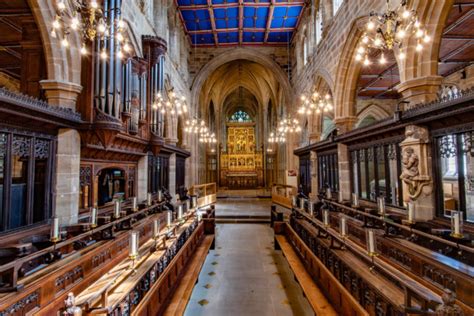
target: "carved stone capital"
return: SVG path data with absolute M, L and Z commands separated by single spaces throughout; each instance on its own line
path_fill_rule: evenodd
M 44 91 L 48 102 L 50 105 L 54 105 L 76 110 L 76 102 L 79 95 L 83 89 L 81 85 L 69 82 L 65 82 L 53 80 L 41 80 L 40 83 L 41 87 Z
M 395 88 L 398 92 L 402 94 L 404 100 L 409 102 L 406 108 L 407 109 L 414 107 L 419 104 L 430 102 L 437 99 L 437 95 L 443 79 L 443 77 L 439 76 L 427 76 L 408 80 L 399 84 Z
M 357 120 L 357 117 L 353 116 L 349 116 L 345 117 L 338 117 L 334 119 L 335 124 L 337 128 L 338 134 L 339 135 L 347 132 L 353 129 Z

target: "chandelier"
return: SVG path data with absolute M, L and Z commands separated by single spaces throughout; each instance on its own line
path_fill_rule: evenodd
M 331 96 L 328 94 L 322 95 L 316 91 L 309 97 L 304 94 L 301 97 L 302 104 L 298 110 L 298 114 L 303 114 L 310 115 L 314 113 L 316 114 L 320 114 L 323 112 L 328 112 L 333 110 L 333 106 L 331 102 Z
M 286 135 L 283 133 L 275 132 L 271 132 L 269 138 L 268 137 L 268 142 L 273 144 L 274 143 L 285 143 L 286 141 Z
M 171 115 L 182 115 L 188 112 L 188 108 L 186 103 L 186 99 L 184 96 L 180 96 L 173 91 L 168 92 L 168 99 L 167 101 L 161 93 L 156 93 L 155 100 L 152 106 L 154 110 L 159 110 L 161 114 L 165 114 L 168 110 Z
M 198 136 L 199 142 L 209 144 L 213 144 L 217 143 L 217 139 L 216 138 L 215 133 L 211 133 L 209 129 L 206 125 L 204 120 L 199 121 L 198 119 L 192 119 L 186 121 L 184 130 L 186 133 L 199 135 Z
M 299 122 L 296 118 L 292 118 L 289 116 L 280 121 L 277 128 L 278 133 L 282 133 L 286 134 L 291 133 L 298 133 L 302 130 L 299 124 Z
M 402 0 L 399 6 L 394 9 L 390 9 L 390 0 L 387 0 L 387 7 L 384 13 L 371 12 L 369 16 L 369 20 L 366 26 L 366 30 L 362 36 L 358 47 L 356 50 L 356 60 L 361 62 L 366 66 L 371 65 L 370 55 L 371 51 L 380 51 L 379 63 L 384 65 L 387 61 L 384 52 L 398 48 L 398 56 L 401 61 L 407 56 L 402 47 L 402 41 L 409 36 L 413 35 L 417 38 L 416 51 L 420 52 L 423 48 L 423 44 L 430 42 L 431 38 L 421 24 L 416 11 L 407 9 L 407 0 Z
M 107 10 L 105 16 L 103 10 L 96 0 L 87 1 L 83 0 L 68 1 L 72 7 L 72 14 L 66 13 L 66 0 L 57 0 L 56 5 L 56 17 L 52 24 L 51 36 L 55 38 L 61 37 L 61 45 L 67 49 L 70 45 L 68 37 L 72 33 L 76 32 L 81 36 L 82 46 L 80 51 L 82 55 L 88 55 L 87 44 L 93 42 L 97 39 L 104 41 L 114 38 L 116 46 L 114 50 L 119 58 L 123 58 L 125 53 L 130 53 L 131 47 L 124 36 L 125 27 L 125 23 L 121 18 L 112 18 L 120 15 L 120 8 L 114 8 Z M 104 47 L 99 54 L 102 59 L 108 59 L 108 54 Z

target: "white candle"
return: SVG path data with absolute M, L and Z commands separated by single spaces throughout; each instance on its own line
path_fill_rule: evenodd
M 192 199 L 193 203 L 191 204 L 193 204 L 193 208 L 196 208 L 197 206 L 197 196 L 193 196 Z
M 178 206 L 178 213 L 177 217 L 178 215 L 178 220 L 182 220 L 183 212 L 183 208 L 182 204 Z
M 119 200 L 115 200 L 114 205 L 114 218 L 120 218 L 121 206 L 121 202 Z
M 339 202 L 343 203 L 342 202 L 344 201 L 343 196 L 343 195 L 342 191 L 339 191 Z
M 383 217 L 385 216 L 385 198 L 383 197 L 379 197 L 378 199 L 377 197 L 378 205 L 379 214 Z
M 314 214 L 314 205 L 312 201 L 309 201 L 309 210 L 310 216 L 313 216 Z
M 374 231 L 371 229 L 369 229 L 368 232 L 368 241 L 367 243 L 368 247 L 368 251 L 369 255 L 371 255 L 375 254 L 375 238 Z
M 340 219 L 340 233 L 343 237 L 347 236 L 347 218 L 344 216 L 343 215 Z
M 323 222 L 324 226 L 328 227 L 329 225 L 329 210 L 325 209 L 323 211 Z
M 138 210 L 137 199 L 137 197 L 132 197 L 132 211 L 134 211 L 134 212 Z
M 60 230 L 59 225 L 59 219 L 58 217 L 54 217 L 52 221 L 51 236 L 51 240 L 56 241 L 60 240 L 59 239 Z
M 129 257 L 133 259 L 134 259 L 138 256 L 139 240 L 139 232 L 137 231 L 132 231 L 130 232 L 129 251 Z
M 190 210 L 190 200 L 188 200 L 190 199 L 186 200 L 186 212 L 189 212 Z
M 304 198 L 300 198 L 300 209 L 304 209 L 305 207 L 305 199 Z
M 161 224 L 159 219 L 155 219 L 153 223 L 153 238 L 156 239 L 159 237 L 160 229 L 160 224 Z
M 296 196 L 292 196 L 292 206 L 295 207 L 296 207 L 297 203 L 297 197 Z
M 462 236 L 462 230 L 461 226 L 462 222 L 462 212 L 460 211 L 452 211 L 451 214 L 452 231 L 454 236 L 457 237 Z
M 150 206 L 152 205 L 152 193 L 147 193 L 147 205 Z
M 357 207 L 359 206 L 359 202 L 358 195 L 356 193 L 352 193 L 352 201 L 353 206 Z
M 172 220 L 172 216 L 171 211 L 167 211 L 167 226 L 171 226 Z
M 162 192 L 160 189 L 158 192 L 158 201 L 161 202 L 162 200 Z
M 96 227 L 97 225 L 97 210 L 94 206 L 92 209 L 91 207 L 91 212 L 90 223 L 92 227 Z
M 332 192 L 330 187 L 328 187 L 326 193 L 327 193 L 326 195 L 327 199 L 332 199 Z
M 408 203 L 408 220 L 411 224 L 413 222 L 414 218 L 415 208 L 415 204 L 411 201 L 409 202 Z

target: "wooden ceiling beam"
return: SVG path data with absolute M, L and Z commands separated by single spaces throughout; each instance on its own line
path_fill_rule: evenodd
M 216 47 L 220 46 L 219 45 L 217 33 L 217 31 L 215 19 L 212 2 L 212 0 L 207 0 L 208 8 L 209 15 L 210 17 L 212 32 L 214 39 Z
M 217 29 L 216 31 L 217 33 L 221 33 L 238 32 L 240 28 L 226 28 L 224 29 Z M 267 29 L 259 28 L 245 28 L 246 33 L 247 32 L 265 32 L 266 30 Z M 192 34 L 206 34 L 211 32 L 208 30 L 197 30 L 195 31 L 190 31 L 187 33 Z M 283 32 L 288 31 L 292 31 L 295 29 L 291 28 L 275 28 L 271 30 L 274 31 Z
M 265 31 L 264 39 L 264 43 L 266 43 L 268 39 L 270 31 L 272 19 L 274 11 L 275 5 L 275 0 L 271 0 L 271 1 L 267 17 L 267 21 Z
M 243 29 L 244 11 L 244 1 L 242 0 L 238 0 L 238 7 L 239 11 L 238 18 L 239 19 L 238 24 L 239 39 L 238 40 L 239 45 L 242 45 L 243 41 Z
M 474 12 L 474 8 L 472 8 L 468 10 L 457 19 L 449 25 L 445 27 L 444 31 L 443 32 L 443 36 L 450 32 L 459 26 L 463 23 L 468 19 L 469 19 Z
M 439 61 L 442 62 L 443 62 L 446 60 L 448 60 L 467 49 L 471 47 L 474 43 L 473 41 L 466 41 L 464 44 L 453 50 L 448 53 L 442 57 L 441 57 Z
M 474 40 L 474 35 L 468 34 L 470 35 L 458 34 L 450 34 L 446 35 L 443 35 L 442 37 L 443 39 L 454 40 Z

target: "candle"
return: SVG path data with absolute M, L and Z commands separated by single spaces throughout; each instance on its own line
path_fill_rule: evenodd
M 347 235 L 347 218 L 345 216 L 341 216 L 340 221 L 340 233 L 342 237 L 346 237 Z
M 96 227 L 97 225 L 97 208 L 93 207 L 92 209 L 91 207 L 91 212 L 90 223 L 92 227 Z
M 296 207 L 297 201 L 297 197 L 296 196 L 292 196 L 292 206 L 295 207 Z
M 162 200 L 162 192 L 160 189 L 158 192 L 158 201 L 161 202 Z
M 384 197 L 380 197 L 378 198 L 377 199 L 378 203 L 378 207 L 379 213 L 381 216 L 382 217 L 386 216 L 385 215 L 385 199 Z
M 327 200 L 328 199 L 332 199 L 332 192 L 330 187 L 328 187 L 326 193 Z
M 339 202 L 342 203 L 344 201 L 343 196 L 343 195 L 342 191 L 339 191 Z
M 178 213 L 177 217 L 178 215 L 178 220 L 182 221 L 180 220 L 182 220 L 183 212 L 183 206 L 182 204 L 178 206 Z
M 152 193 L 147 193 L 147 205 L 150 206 L 152 205 Z
M 300 198 L 300 209 L 305 209 L 305 199 L 304 198 Z
M 159 237 L 160 229 L 160 224 L 161 224 L 159 219 L 155 219 L 153 223 L 153 238 L 156 239 Z
M 412 223 L 414 219 L 415 208 L 415 204 L 411 201 L 409 202 L 408 203 L 408 222 Z
M 352 193 L 352 201 L 353 206 L 358 207 L 359 205 L 359 199 L 357 194 L 356 193 Z
M 451 214 L 451 225 L 452 235 L 455 237 L 462 237 L 462 220 L 463 222 L 462 214 L 464 214 L 460 211 L 452 211 Z
M 59 223 L 59 219 L 58 217 L 54 217 L 52 221 L 51 234 L 51 239 L 54 243 L 55 242 L 60 240 L 60 232 Z
M 119 200 L 115 200 L 114 205 L 114 218 L 116 219 L 120 218 L 121 208 L 121 202 Z
M 193 203 L 191 204 L 193 204 L 193 208 L 196 208 L 197 206 L 197 196 L 193 196 L 192 199 Z
M 188 200 L 190 199 L 186 200 L 186 212 L 189 212 L 190 208 L 190 200 Z
M 375 235 L 374 230 L 370 229 L 368 230 L 367 239 L 367 248 L 369 255 L 373 256 L 376 252 L 375 251 Z
M 171 226 L 172 220 L 172 216 L 171 211 L 167 211 L 167 225 L 168 227 Z
M 136 196 L 132 198 L 132 209 L 134 212 L 138 210 L 138 203 L 137 198 Z
M 131 259 L 135 259 L 138 255 L 139 239 L 139 232 L 137 231 L 132 231 L 130 232 L 129 251 L 129 256 Z
M 312 201 L 309 201 L 309 212 L 310 216 L 313 216 L 314 214 L 314 205 Z
M 328 209 L 324 209 L 323 212 L 323 222 L 324 226 L 328 227 L 329 225 L 329 211 Z

